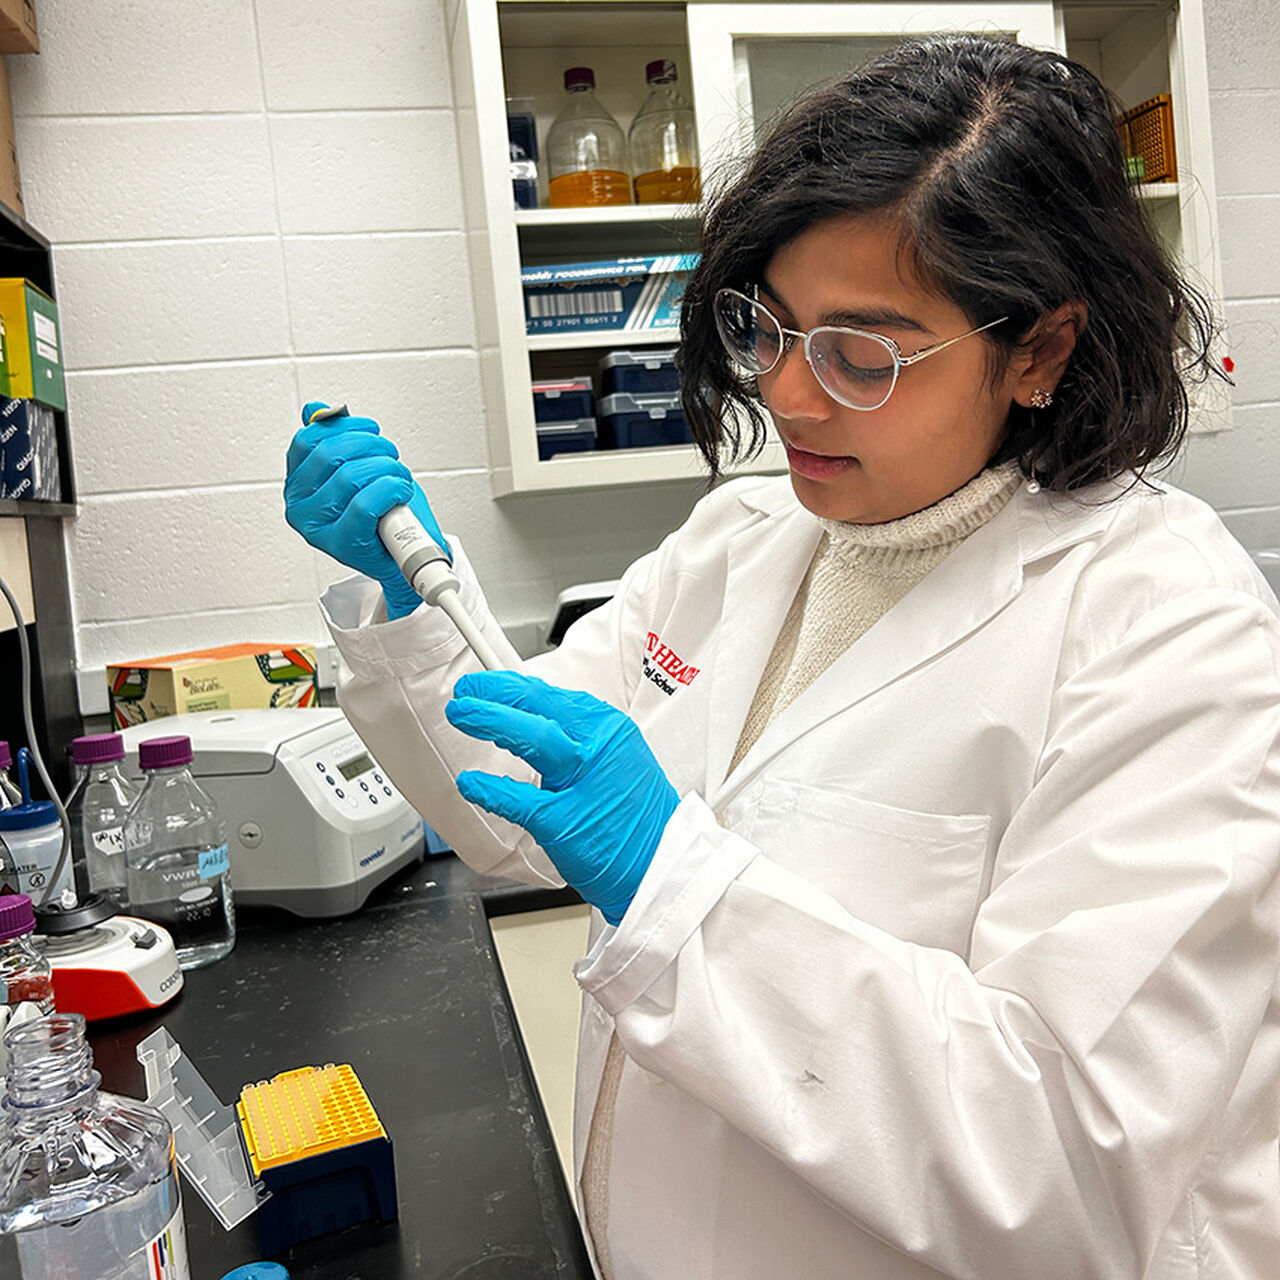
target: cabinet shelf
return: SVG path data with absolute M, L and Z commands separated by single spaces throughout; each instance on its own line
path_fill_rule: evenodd
M 693 445 L 673 446 L 561 454 L 537 463 L 532 477 L 521 486 L 522 491 L 549 492 L 590 488 L 610 488 L 618 485 L 705 479 L 707 470 L 702 456 Z M 758 457 L 743 465 L 725 470 L 727 475 L 783 473 L 788 468 L 781 443 L 769 441 Z
M 681 336 L 677 327 L 649 330 L 591 330 L 527 335 L 527 343 L 529 351 L 572 350 L 599 348 L 622 348 L 641 345 L 677 345 Z
M 66 517 L 78 515 L 78 505 L 73 503 L 0 498 L 0 517 L 8 516 L 27 517 Z
M 696 222 L 700 215 L 700 208 L 686 204 L 654 203 L 655 204 L 589 207 L 521 209 L 514 213 L 516 227 L 546 227 L 569 228 L 580 226 L 609 226 L 653 223 L 661 225 Z

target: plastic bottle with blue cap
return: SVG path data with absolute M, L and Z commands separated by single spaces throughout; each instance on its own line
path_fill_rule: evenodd
M 38 905 L 60 903 L 64 893 L 70 893 L 74 902 L 71 857 L 63 856 L 64 834 L 56 807 L 50 800 L 35 800 L 31 798 L 28 749 L 22 747 L 18 752 L 18 768 L 21 802 L 0 810 L 0 840 L 6 848 L 16 870 L 19 891 L 26 894 Z

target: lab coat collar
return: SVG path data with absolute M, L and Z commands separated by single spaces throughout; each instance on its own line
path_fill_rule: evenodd
M 1004 508 L 971 535 L 862 636 L 771 722 L 731 775 L 728 766 L 779 630 L 818 544 L 822 527 L 797 501 L 788 486 L 755 487 L 740 496 L 744 506 L 764 517 L 745 526 L 729 542 L 722 638 L 717 647 L 710 712 L 705 796 L 717 808 L 781 751 L 810 730 L 920 666 L 983 625 L 1010 602 L 1021 589 L 1025 566 L 1104 533 L 1126 501 L 1151 493 L 1140 487 L 1126 497 L 1123 483 L 1096 486 L 1073 497 L 1019 487 Z
M 758 518 L 746 522 L 729 538 L 723 603 L 711 677 L 704 795 L 710 797 L 725 779 L 745 718 L 782 624 L 823 534 L 821 524 L 795 498 L 787 478 L 765 485 L 753 485 L 737 496 L 744 507 Z

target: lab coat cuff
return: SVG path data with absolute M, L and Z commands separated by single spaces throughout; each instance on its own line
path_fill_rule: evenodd
M 670 966 L 729 887 L 759 853 L 751 843 L 719 826 L 711 809 L 701 797 L 692 792 L 681 801 L 667 825 L 653 859 L 630 906 L 617 927 L 604 930 L 590 953 L 573 968 L 581 987 L 614 1016 L 639 997 Z
M 381 587 L 375 580 L 356 574 L 331 586 L 320 598 L 321 609 L 342 658 L 356 675 L 367 678 L 408 677 L 447 664 L 465 650 L 467 645 L 445 613 L 424 604 L 403 617 L 387 621 Z M 456 536 L 449 539 L 454 552 L 454 571 L 459 580 L 459 600 L 500 654 L 510 647 L 489 610 L 475 575 Z

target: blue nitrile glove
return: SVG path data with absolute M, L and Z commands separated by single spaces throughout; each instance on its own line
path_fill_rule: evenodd
M 400 459 L 395 445 L 382 434 L 373 419 L 344 416 L 306 425 L 294 435 L 288 453 L 284 494 L 286 519 L 310 544 L 381 584 L 390 620 L 410 613 L 422 602 L 378 537 L 377 521 L 396 505 L 407 504 L 433 539 L 449 554 L 449 548 L 422 491 Z M 311 401 L 302 411 L 304 425 L 325 404 Z
M 514 672 L 485 672 L 465 675 L 457 683 L 445 713 L 451 724 L 473 737 L 487 739 L 523 758 L 542 776 L 541 786 L 476 771 L 463 771 L 457 780 L 460 793 L 469 801 L 526 829 L 547 853 L 565 880 L 616 926 L 633 899 L 679 799 L 632 718 L 587 693 L 566 690 Z

